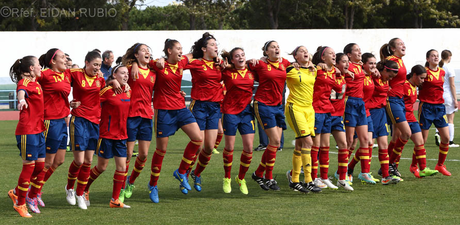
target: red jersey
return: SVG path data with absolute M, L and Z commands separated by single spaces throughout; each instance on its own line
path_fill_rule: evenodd
M 364 96 L 363 91 L 364 81 L 365 75 L 361 65 L 354 63 L 350 62 L 348 70 L 354 73 L 354 78 L 349 75 L 350 74 L 345 74 L 345 78 L 347 83 L 346 94 L 346 96 L 359 98 L 363 98 Z
M 345 107 L 344 96 L 346 88 L 346 84 L 345 77 L 343 76 L 338 76 L 340 77 L 336 77 L 335 81 L 331 95 L 331 101 L 333 106 L 335 110 L 331 115 L 334 116 L 342 116 L 344 115 Z
M 147 68 L 143 68 L 139 66 L 139 72 L 137 76 L 135 82 L 132 78 L 131 73 L 131 66 L 128 66 L 129 76 L 128 83 L 132 91 L 130 108 L 129 113 L 129 117 L 140 117 L 148 119 L 153 119 L 152 98 L 153 92 L 155 84 L 156 76 L 154 72 Z
M 47 120 L 61 119 L 67 117 L 70 113 L 70 107 L 68 99 L 71 90 L 70 71 L 69 69 L 64 72 L 58 73 L 50 69 L 46 69 L 41 72 L 41 76 L 36 78 L 41 85 L 43 89 L 44 97 L 44 103 L 45 107 L 44 112 L 44 119 Z
M 257 73 L 255 80 L 259 82 L 259 85 L 254 98 L 255 100 L 263 103 L 269 106 L 281 105 L 283 96 L 283 92 L 285 84 L 286 78 L 286 68 L 290 65 L 289 61 L 283 58 L 281 62 L 271 62 L 269 61 L 266 63 L 260 60 L 257 65 L 253 66 L 250 64 L 249 66 L 251 70 Z
M 374 77 L 373 79 L 374 85 L 374 91 L 369 103 L 369 109 L 371 109 L 382 108 L 386 106 L 388 93 L 389 87 L 388 81 L 383 81 L 379 78 Z M 366 106 L 367 108 L 367 104 L 366 102 Z
M 363 89 L 363 93 L 364 95 L 363 100 L 365 104 L 366 114 L 366 116 L 370 116 L 370 112 L 369 111 L 371 105 L 372 107 L 371 99 L 373 95 L 374 91 L 374 83 L 372 77 L 368 75 L 366 75 L 363 81 L 364 83 Z
M 226 90 L 226 94 L 223 101 L 222 113 L 227 114 L 238 114 L 243 111 L 246 107 L 251 101 L 254 87 L 254 76 L 251 71 L 246 68 L 242 70 L 230 69 L 224 70 L 222 74 Z
M 402 98 L 404 94 L 403 89 L 404 83 L 406 79 L 407 72 L 406 68 L 402 59 L 396 56 L 392 55 L 393 56 L 389 56 L 385 59 L 389 60 L 397 62 L 397 63 L 399 67 L 398 74 L 393 79 L 389 81 L 390 90 L 389 91 L 388 96 Z
M 154 94 L 153 103 L 155 109 L 170 110 L 176 110 L 185 108 L 185 102 L 184 97 L 180 94 L 181 88 L 181 83 L 183 75 L 183 69 L 188 63 L 188 57 L 182 56 L 180 61 L 175 64 L 170 64 L 166 61 L 163 69 L 159 69 L 156 65 L 156 61 L 151 61 L 149 65 L 156 73 L 155 90 Z
M 443 86 L 445 78 L 445 70 L 439 67 L 436 71 L 431 70 L 430 68 L 426 67 L 427 75 L 427 76 L 420 89 L 419 90 L 419 101 L 424 102 L 432 104 L 443 104 L 444 102 L 443 95 L 444 91 Z
M 28 79 L 21 79 L 17 85 L 17 92 L 21 91 L 21 90 L 25 92 L 25 99 L 28 106 L 27 108 L 24 107 L 20 112 L 20 116 L 19 121 L 16 128 L 15 135 L 37 134 L 45 131 L 44 118 L 44 100 L 43 91 L 40 84 L 37 82 L 33 82 Z
M 406 80 L 403 87 L 404 94 L 403 98 L 404 98 L 406 112 L 405 117 L 406 115 L 407 122 L 417 122 L 417 120 L 414 114 L 414 108 L 413 106 L 416 101 L 417 97 L 417 91 L 416 87 L 412 85 L 409 81 Z
M 81 105 L 79 107 L 72 109 L 71 114 L 75 116 L 81 117 L 86 119 L 93 123 L 98 124 L 100 123 L 100 118 L 101 112 L 99 91 L 105 86 L 105 80 L 103 77 L 91 76 L 87 75 L 84 69 L 70 69 L 73 91 L 73 99 L 76 101 L 80 101 Z
M 335 79 L 336 81 L 335 74 L 336 72 L 335 67 L 331 71 L 327 71 L 323 69 L 318 69 L 317 74 L 316 80 L 314 85 L 313 100 L 312 104 L 315 111 L 315 113 L 332 113 L 335 111 L 331 101 L 330 102 L 331 91 L 335 84 Z
M 114 93 L 113 87 L 110 86 L 105 88 L 100 91 L 100 97 L 102 112 L 101 116 L 100 129 L 100 133 L 99 137 L 102 138 L 116 140 L 122 140 L 128 138 L 127 131 L 127 117 L 128 119 L 130 101 L 131 91 L 118 94 Z
M 222 75 L 220 70 L 220 66 L 216 63 L 212 61 L 208 61 L 204 59 L 191 59 L 188 65 L 183 69 L 189 69 L 191 73 L 192 77 L 192 81 L 191 98 L 195 100 L 204 101 L 214 102 L 218 102 L 222 101 L 223 97 L 222 84 L 221 86 Z

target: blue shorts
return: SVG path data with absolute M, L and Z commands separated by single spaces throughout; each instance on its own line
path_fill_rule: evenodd
M 67 126 L 64 118 L 60 119 L 50 120 L 45 120 L 45 125 L 46 129 L 44 133 L 46 142 L 46 153 L 50 154 L 54 154 L 56 153 L 58 149 L 66 149 L 67 147 L 67 139 L 68 135 L 67 130 Z
M 421 130 L 420 126 L 418 122 L 410 122 L 407 124 L 409 124 L 411 131 L 412 135 L 413 134 L 421 132 Z
M 193 115 L 187 108 L 176 110 L 165 110 L 159 109 L 155 110 L 155 127 L 156 137 L 159 138 L 164 137 L 168 137 L 174 135 L 177 130 L 183 126 L 192 123 L 196 123 L 195 117 Z
M 371 116 L 369 116 L 367 117 L 368 125 L 368 132 L 374 132 L 374 126 L 373 121 Z
M 126 144 L 127 140 L 116 140 L 101 138 L 103 139 L 99 139 L 100 142 L 98 146 L 97 152 L 98 156 L 103 158 L 108 159 L 115 157 L 127 157 L 127 148 Z
M 99 136 L 99 125 L 91 122 L 85 118 L 73 116 L 72 115 L 70 125 L 70 131 L 71 147 L 72 151 L 96 150 Z
M 330 113 L 315 113 L 315 125 L 314 130 L 315 128 L 315 133 L 318 134 L 331 133 L 331 125 L 332 117 Z
M 133 142 L 136 140 L 151 141 L 152 139 L 152 130 L 153 124 L 152 119 L 148 119 L 140 117 L 128 117 L 127 124 L 128 142 Z
M 368 125 L 364 101 L 360 98 L 352 97 L 348 97 L 345 104 L 345 111 L 344 116 L 345 114 L 344 120 L 345 126 L 354 127 L 366 125 Z
M 282 105 L 274 106 L 268 106 L 261 102 L 255 101 L 254 102 L 254 113 L 258 121 L 264 130 L 267 129 L 272 128 L 277 126 L 278 127 L 282 128 L 284 131 L 287 127 L 285 121 L 284 109 Z
M 374 132 L 374 126 L 373 121 L 371 116 L 369 116 L 367 117 L 368 125 L 368 132 Z M 355 129 L 354 139 L 358 138 L 356 131 Z
M 387 122 L 390 124 L 396 124 L 402 122 L 407 121 L 405 114 L 406 112 L 405 107 L 405 103 L 403 99 L 404 98 L 394 97 L 388 97 L 387 102 L 386 108 L 387 114 Z
M 389 127 L 387 123 L 386 110 L 385 108 L 380 108 L 376 109 L 371 109 L 370 111 L 372 119 L 373 125 L 373 138 L 376 138 L 389 135 Z
M 421 102 L 419 106 L 419 111 L 418 109 L 419 117 L 419 122 L 421 129 L 426 130 L 430 128 L 432 124 L 434 124 L 436 128 L 441 128 L 446 127 L 448 126 L 446 114 L 446 109 L 444 105 L 442 104 L 432 104 L 424 102 Z
M 334 131 L 338 131 L 345 132 L 345 129 L 343 121 L 343 117 L 341 116 L 331 116 L 331 132 Z
M 36 134 L 20 135 L 16 135 L 17 145 L 17 146 L 20 151 L 20 156 L 21 156 L 23 160 L 35 161 L 39 158 L 45 158 L 46 156 L 45 143 L 45 138 L 43 132 L 41 133 Z
M 197 123 L 200 128 L 200 130 L 205 130 L 218 129 L 219 119 L 222 117 L 220 107 L 220 103 L 218 102 L 209 102 L 203 101 L 193 100 L 190 105 L 190 110 L 195 118 Z
M 239 131 L 240 135 L 250 134 L 254 134 L 255 132 L 254 119 L 252 107 L 251 107 L 249 103 L 244 110 L 238 114 L 224 114 L 223 117 L 222 122 L 225 136 L 226 135 L 228 135 L 235 136 L 237 130 Z

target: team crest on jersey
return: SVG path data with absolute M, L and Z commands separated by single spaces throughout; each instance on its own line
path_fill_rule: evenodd
M 279 68 L 284 71 L 285 69 L 284 65 L 282 64 L 280 64 Z
M 101 87 L 101 84 L 99 80 L 96 80 L 96 85 L 97 87 Z
M 183 74 L 183 69 L 181 69 L 183 68 L 179 69 L 181 77 Z
M 150 78 L 151 83 L 154 83 L 154 77 L 152 75 Z
M 249 79 L 253 80 L 254 78 L 252 73 L 247 74 L 249 75 Z
M 129 91 L 127 92 L 126 93 L 127 98 L 130 98 L 131 97 L 131 93 Z
M 168 75 L 168 72 L 165 68 L 164 70 L 164 74 L 167 75 Z

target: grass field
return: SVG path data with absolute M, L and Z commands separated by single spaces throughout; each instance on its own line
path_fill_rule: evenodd
M 358 182 L 353 185 L 355 191 L 350 193 L 340 189 L 335 191 L 326 189 L 321 193 L 304 195 L 289 189 L 285 173 L 291 167 L 293 147 L 290 142 L 295 137 L 289 127 L 285 134 L 286 142 L 283 152 L 278 152 L 274 173 L 281 188 L 280 192 L 264 191 L 249 177 L 260 161 L 262 152 L 255 152 L 252 164 L 247 175 L 249 195 L 241 194 L 235 181 L 232 182 L 232 194 L 223 194 L 222 187 L 223 170 L 222 165 L 222 155 L 213 155 L 211 162 L 203 173 L 203 191 L 199 193 L 192 189 L 188 195 L 184 195 L 180 192 L 178 183 L 171 174 L 179 165 L 183 151 L 188 139 L 182 131 L 171 137 L 168 151 L 165 157 L 158 186 L 160 199 L 159 205 L 149 201 L 147 185 L 149 178 L 151 156 L 156 146 L 152 141 L 149 159 L 144 170 L 136 181 L 133 196 L 125 201 L 132 209 L 110 209 L 109 202 L 111 197 L 114 162 L 111 162 L 106 172 L 95 181 L 91 188 L 91 206 L 86 210 L 81 210 L 76 206 L 71 206 L 66 202 L 64 189 L 69 165 L 73 159 L 72 153 L 68 153 L 64 164 L 59 167 L 44 187 L 42 197 L 46 204 L 41 214 L 34 214 L 32 219 L 20 218 L 13 208 L 11 200 L 7 196 L 7 191 L 15 187 L 22 167 L 14 135 L 17 121 L 0 121 L 0 130 L 1 155 L 0 162 L 0 224 L 397 224 L 460 224 L 460 188 L 460 157 L 459 148 L 451 148 L 445 165 L 454 175 L 450 177 L 439 175 L 422 179 L 415 178 L 409 171 L 410 160 L 414 143 L 409 142 L 404 151 L 400 165 L 400 170 L 405 181 L 392 186 L 374 185 L 364 185 Z M 433 169 L 437 160 L 438 150 L 434 143 L 434 138 L 428 138 L 427 149 L 427 165 Z M 237 176 L 242 145 L 238 136 L 235 148 L 232 176 Z M 337 158 L 336 149 L 332 147 L 330 157 L 330 177 L 337 167 Z M 374 150 L 371 170 L 376 174 L 379 167 L 376 148 Z M 456 127 L 460 127 L 459 116 L 456 116 Z M 460 143 L 460 131 L 457 131 L 456 140 Z M 222 152 L 224 143 L 218 148 Z M 336 144 L 331 140 L 331 147 Z M 93 167 L 97 160 L 95 156 Z

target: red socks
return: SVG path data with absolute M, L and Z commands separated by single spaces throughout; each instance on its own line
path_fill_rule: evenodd
M 361 147 L 357 150 L 360 152 L 361 170 L 362 173 L 368 173 L 370 172 L 369 157 L 369 149 L 367 148 L 361 148 Z
M 40 191 L 43 184 L 43 180 L 45 175 L 44 166 L 45 163 L 43 162 L 39 162 L 35 161 L 35 166 L 34 171 L 32 175 L 32 179 L 34 179 L 30 181 L 31 187 L 29 194 L 29 198 L 35 198 Z
M 276 159 L 276 155 L 278 148 L 278 146 L 276 146 L 268 145 L 265 151 L 266 153 L 267 151 L 266 160 L 265 158 L 266 162 L 265 178 L 270 180 L 273 179 L 273 175 L 272 173 Z
M 68 177 L 67 189 L 74 189 L 74 185 L 80 170 L 81 165 L 77 165 L 75 161 L 72 161 L 72 162 L 69 168 Z
M 35 163 L 24 163 L 23 166 L 21 173 L 18 180 L 18 184 L 16 188 L 16 194 L 18 197 L 18 204 L 19 206 L 25 204 L 25 200 L 28 190 L 30 182 L 31 177 L 34 171 L 35 165 Z
M 143 169 L 147 160 L 147 158 L 146 158 L 143 160 L 142 160 L 138 157 L 136 157 L 136 159 L 134 167 L 132 172 L 130 176 L 130 180 L 128 181 L 130 184 L 134 184 L 135 181 L 138 176 L 139 176 Z
M 157 186 L 157 182 L 159 178 L 161 170 L 163 160 L 166 153 L 166 151 L 163 151 L 159 149 L 156 149 L 152 158 L 151 169 L 150 182 L 150 186 Z
M 218 133 L 215 144 L 214 149 L 217 149 L 223 137 L 224 133 Z
M 85 163 L 83 163 L 80 169 L 78 176 L 76 194 L 78 196 L 82 196 L 88 182 L 89 177 L 91 170 L 91 164 Z
M 127 172 L 129 171 L 130 160 L 127 160 L 126 163 L 125 178 L 127 176 Z M 126 179 L 124 179 L 123 182 L 122 189 L 124 189 L 126 184 Z
M 233 159 L 233 150 L 230 150 L 224 149 L 223 154 L 223 162 L 225 174 L 224 178 L 231 178 L 231 171 Z
M 346 176 L 348 163 L 348 155 L 349 151 L 346 149 L 339 149 L 338 152 L 338 168 L 339 180 L 346 180 Z
M 391 164 L 394 163 L 399 164 L 399 160 L 401 156 L 401 154 L 403 150 L 405 145 L 408 141 L 407 140 L 403 140 L 400 138 L 399 137 L 394 146 L 393 152 L 394 153 L 390 155 L 390 159 L 389 163 Z
M 441 142 L 439 146 L 439 152 L 438 165 L 441 166 L 443 165 L 446 159 L 449 148 L 449 144 L 447 143 L 443 143 Z
M 389 176 L 389 162 L 388 149 L 379 149 L 379 161 L 381 166 L 382 176 L 383 177 L 385 178 Z
M 97 166 L 96 166 L 91 169 L 89 179 L 84 191 L 87 192 L 88 192 L 91 185 L 94 181 L 95 180 L 97 179 L 100 174 L 102 174 L 102 172 L 100 172 L 97 168 Z
M 195 159 L 196 161 L 196 154 L 198 150 L 202 143 L 202 141 L 199 141 L 191 140 L 186 147 L 184 151 L 182 160 L 179 167 L 178 171 L 180 174 L 184 174 L 188 172 L 188 170 L 191 166 L 192 162 L 194 162 Z
M 255 175 L 259 177 L 264 177 L 264 173 L 266 169 L 266 156 L 268 151 L 265 150 L 262 156 L 261 161 L 256 171 L 255 170 Z
M 125 180 L 125 176 L 126 172 L 124 171 L 120 171 L 116 170 L 114 174 L 113 181 L 113 187 L 112 198 L 116 200 L 117 199 L 119 198 L 120 192 L 122 188 L 123 182 Z
M 250 164 L 252 160 L 252 153 L 248 153 L 244 151 L 243 150 L 241 156 L 240 161 L 240 165 L 239 172 L 238 176 L 240 180 L 243 180 L 245 177 L 245 175 L 249 168 Z
M 317 178 L 318 168 L 318 161 L 319 147 L 315 146 L 312 146 L 311 151 L 311 157 L 312 163 L 311 172 L 311 176 L 312 180 L 315 180 Z
M 206 153 L 203 148 L 200 153 L 198 157 L 198 164 L 194 172 L 196 176 L 201 176 L 201 172 L 205 169 L 209 162 L 211 158 L 211 154 Z
M 321 179 L 328 179 L 329 160 L 329 147 L 320 147 L 319 156 L 320 171 Z

